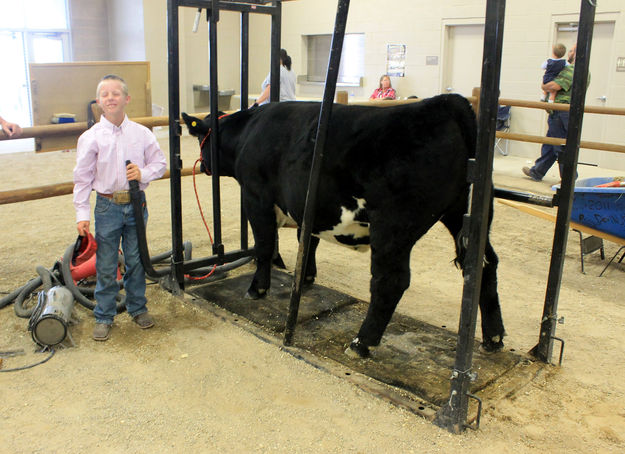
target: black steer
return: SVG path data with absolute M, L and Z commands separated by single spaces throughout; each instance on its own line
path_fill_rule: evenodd
M 416 103 L 387 107 L 334 105 L 325 150 L 305 281 L 312 282 L 316 274 L 315 251 L 320 237 L 357 250 L 371 249 L 371 299 L 366 318 L 349 348 L 364 358 L 369 354 L 369 347 L 378 345 L 400 299 L 410 282 L 410 252 L 415 243 L 439 220 L 445 225 L 455 240 L 458 266 L 462 267 L 466 250 L 459 235 L 468 205 L 467 161 L 475 155 L 476 123 L 474 112 L 466 99 L 458 95 L 442 95 Z M 220 119 L 219 175 L 235 177 L 241 187 L 243 204 L 254 234 L 257 266 L 248 294 L 253 298 L 262 298 L 270 288 L 270 272 L 277 228 L 289 222 L 301 226 L 316 134 L 320 103 L 284 102 L 270 104 L 235 113 Z M 503 348 L 504 329 L 498 300 L 496 271 L 498 258 L 487 239 L 480 302 L 484 349 L 491 351 Z M 210 172 L 210 117 L 201 120 L 182 113 L 189 131 L 201 141 L 204 171 Z

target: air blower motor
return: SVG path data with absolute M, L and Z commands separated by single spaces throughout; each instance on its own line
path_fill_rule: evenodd
M 60 286 L 54 286 L 48 290 L 39 292 L 37 305 L 30 318 L 28 328 L 34 341 L 42 347 L 52 347 L 57 345 L 64 341 L 69 334 L 69 325 L 71 316 L 75 302 L 73 295 L 67 288 Z

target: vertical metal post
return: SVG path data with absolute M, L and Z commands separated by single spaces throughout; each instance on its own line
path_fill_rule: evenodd
M 221 209 L 219 171 L 219 147 L 218 98 L 218 63 L 217 56 L 218 52 L 217 43 L 217 23 L 219 20 L 219 0 L 211 0 L 211 6 L 209 12 L 209 89 L 210 97 L 209 97 L 211 120 L 211 140 L 210 138 L 211 152 L 212 188 L 213 196 L 213 236 L 214 240 L 213 249 L 213 254 L 223 256 L 224 252 L 224 247 L 222 243 L 221 214 Z
M 334 31 L 326 78 L 323 100 L 321 106 L 309 180 L 304 214 L 299 241 L 299 246 L 293 284 L 291 293 L 289 310 L 285 330 L 284 345 L 291 345 L 298 313 L 301 296 L 301 291 L 308 255 L 316 205 L 317 194 L 324 151 L 336 88 L 350 0 L 338 0 Z
M 556 328 L 558 299 L 564 264 L 573 196 L 581 133 L 586 91 L 588 82 L 588 71 L 596 5 L 596 0 L 581 0 L 580 16 L 573 83 L 572 87 L 567 140 L 562 158 L 563 166 L 562 184 L 560 194 L 549 274 L 538 344 L 531 350 L 531 354 L 545 362 L 550 362 L 553 349 L 553 344 Z
M 241 12 L 241 71 L 240 94 L 240 110 L 244 110 L 248 109 L 249 99 L 249 12 Z M 246 215 L 243 206 L 243 200 L 241 194 L 241 212 L 240 216 L 241 242 L 241 249 L 248 249 L 248 224 Z
M 481 286 L 482 268 L 488 225 L 488 220 L 491 201 L 493 159 L 502 51 L 505 7 L 505 0 L 487 0 L 481 84 L 476 152 L 476 159 L 469 162 L 469 180 L 472 184 L 470 215 L 466 215 L 463 231 L 468 233 L 468 245 L 464 268 L 464 283 L 455 364 L 451 379 L 451 387 L 449 400 L 438 412 L 435 423 L 440 426 L 454 433 L 458 433 L 466 429 L 470 384 L 475 374 L 471 372 L 474 341 Z
M 248 107 L 249 99 L 249 12 L 242 12 L 240 25 L 241 29 L 241 46 L 240 50 L 241 54 L 240 58 L 241 66 L 240 97 L 240 109 L 245 111 Z
M 183 251 L 181 201 L 181 177 L 182 161 L 180 157 L 180 141 L 181 129 L 179 121 L 180 116 L 179 93 L 179 33 L 178 4 L 177 0 L 168 0 L 167 4 L 168 38 L 168 66 L 169 134 L 170 168 L 171 213 L 172 231 L 172 293 L 179 294 L 184 288 Z
M 275 10 L 271 15 L 271 41 L 270 76 L 270 102 L 280 102 L 280 60 L 281 38 L 281 1 L 275 1 L 273 2 Z

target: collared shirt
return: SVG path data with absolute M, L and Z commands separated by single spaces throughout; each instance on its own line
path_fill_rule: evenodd
M 135 122 L 129 120 L 127 115 L 119 127 L 115 125 L 102 116 L 99 122 L 93 126 L 79 137 L 77 147 L 77 161 L 73 172 L 74 178 L 73 200 L 76 211 L 76 221 L 88 221 L 90 217 L 90 194 L 92 190 L 102 193 L 109 194 L 117 191 L 130 189 L 126 174 L 126 159 L 138 166 L 141 172 L 140 189 L 144 190 L 150 181 L 160 178 L 164 174 L 167 165 L 165 157 L 158 144 L 155 136 L 149 129 Z
M 370 98 L 378 99 L 382 99 L 387 98 L 392 99 L 396 99 L 396 93 L 394 89 L 393 88 L 389 88 L 385 90 L 381 88 L 377 88 L 373 93 Z

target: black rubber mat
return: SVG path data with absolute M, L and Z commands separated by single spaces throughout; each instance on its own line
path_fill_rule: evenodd
M 405 390 L 438 407 L 449 398 L 450 377 L 454 364 L 457 335 L 452 332 L 397 313 L 393 317 L 379 347 L 373 350 L 372 357 L 365 360 L 348 356 L 343 352 L 357 332 L 364 318 L 368 303 L 325 287 L 315 285 L 303 291 L 294 339 L 294 346 L 306 350 L 322 360 L 328 358 L 344 365 L 347 369 L 355 371 L 397 388 Z M 189 290 L 192 295 L 219 306 L 252 322 L 268 332 L 277 342 L 281 342 L 286 319 L 292 282 L 292 274 L 274 270 L 272 274 L 272 285 L 270 293 L 262 300 L 252 300 L 244 297 L 252 278 L 252 273 L 226 279 Z M 510 351 L 504 351 L 494 354 L 481 353 L 477 340 L 474 344 L 473 370 L 477 372 L 477 377 L 470 390 L 475 393 L 494 383 L 520 363 L 527 362 L 527 358 Z

